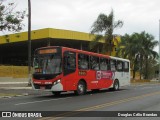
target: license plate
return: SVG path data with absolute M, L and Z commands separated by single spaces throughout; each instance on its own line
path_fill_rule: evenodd
M 44 90 L 46 88 L 44 86 L 40 86 L 40 89 Z

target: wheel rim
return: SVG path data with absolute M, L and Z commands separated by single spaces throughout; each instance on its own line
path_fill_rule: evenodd
M 117 82 L 115 84 L 115 89 L 118 90 L 119 86 Z
M 79 93 L 83 93 L 84 91 L 84 86 L 81 84 L 79 84 L 78 87 Z

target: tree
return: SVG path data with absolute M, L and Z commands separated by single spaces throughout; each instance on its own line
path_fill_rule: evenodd
M 141 52 L 140 50 L 142 58 L 141 62 L 144 61 L 144 72 L 145 70 L 144 74 L 144 78 L 147 79 L 148 79 L 148 61 L 149 59 L 153 59 L 158 58 L 158 54 L 157 52 L 153 50 L 155 46 L 159 45 L 158 44 L 158 41 L 155 41 L 153 35 L 149 34 L 144 31 L 142 32 L 138 35 L 139 39 L 141 39 L 141 45 L 142 43 Z M 141 67 L 141 73 L 142 71 L 142 65 Z
M 14 31 L 16 32 L 22 30 L 22 29 L 24 25 L 22 22 L 25 17 L 26 13 L 26 11 L 15 11 L 16 6 L 15 3 L 9 3 L 6 5 L 5 6 L 4 1 L 0 1 L 0 31 Z
M 133 74 L 133 78 L 135 78 L 135 72 L 138 71 L 140 72 L 140 80 L 141 78 L 141 74 L 143 74 L 145 79 L 148 79 L 148 66 L 149 60 L 154 60 L 158 57 L 158 53 L 153 50 L 154 48 L 154 47 L 158 45 L 158 41 L 155 41 L 153 36 L 152 35 L 147 33 L 144 31 L 140 33 L 134 33 L 131 35 L 126 34 L 126 35 L 122 37 L 122 41 L 119 46 L 118 54 L 120 55 L 120 53 L 122 57 L 130 59 L 130 60 L 132 64 Z
M 93 24 L 91 28 L 92 30 L 91 29 L 91 34 L 94 34 L 95 36 L 93 40 L 94 41 L 91 41 L 90 45 L 90 49 L 95 49 L 99 45 L 99 41 L 102 40 L 104 40 L 104 45 L 103 43 L 102 51 L 100 51 L 104 53 L 109 52 L 110 56 L 111 54 L 111 53 L 113 45 L 112 41 L 113 39 L 113 33 L 114 29 L 119 28 L 121 28 L 123 26 L 123 22 L 121 20 L 115 21 L 114 20 L 114 13 L 112 9 L 109 15 L 103 14 L 103 13 L 99 15 L 97 19 Z
M 138 65 L 139 61 L 140 56 L 139 58 L 139 52 L 137 51 L 141 46 L 141 44 L 136 44 L 139 43 L 139 39 L 136 39 L 133 33 L 132 35 L 125 34 L 123 37 L 122 35 L 121 42 L 119 45 L 118 51 L 117 52 L 117 56 L 120 57 L 129 59 L 131 62 L 131 67 L 133 71 L 133 78 L 135 78 L 135 74 L 136 72 L 139 68 L 139 63 Z

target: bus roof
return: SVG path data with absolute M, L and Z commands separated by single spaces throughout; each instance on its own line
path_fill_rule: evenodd
M 127 59 L 116 57 L 111 56 L 98 53 L 91 52 L 82 50 L 80 50 L 72 48 L 60 46 L 49 46 L 45 47 L 42 47 L 35 50 L 37 50 L 41 49 L 52 48 L 59 47 L 63 49 L 71 50 L 77 52 L 86 54 L 98 56 L 105 57 L 113 59 L 126 61 L 129 62 L 129 60 Z
M 110 56 L 112 60 L 113 59 L 120 60 L 130 62 L 130 60 L 118 57 L 116 57 Z

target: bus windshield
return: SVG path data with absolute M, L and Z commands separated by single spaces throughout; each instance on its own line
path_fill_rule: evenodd
M 61 61 L 61 57 L 56 55 L 57 54 L 50 54 L 46 55 L 47 54 L 43 55 L 36 55 L 34 59 L 34 63 L 33 65 L 34 69 L 34 73 L 41 74 L 57 74 L 62 72 Z

